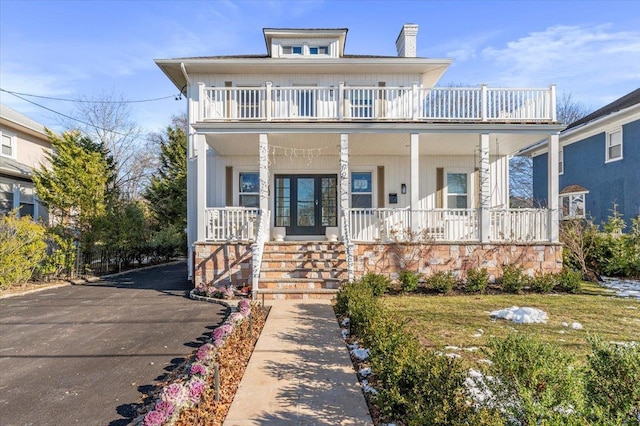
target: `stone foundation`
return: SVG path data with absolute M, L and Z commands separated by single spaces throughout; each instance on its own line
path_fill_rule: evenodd
M 194 253 L 195 257 L 194 272 L 194 285 L 197 289 L 199 285 L 228 285 L 241 286 L 250 284 L 252 273 L 252 260 L 251 243 L 233 242 L 227 243 L 196 243 Z
M 415 270 L 427 277 L 438 272 L 451 272 L 458 277 L 463 276 L 465 271 L 472 268 L 486 268 L 492 282 L 501 277 L 503 265 L 515 264 L 524 268 L 525 273 L 531 276 L 538 271 L 547 272 L 560 272 L 562 268 L 562 244 L 556 244 L 459 244 L 430 244 L 397 243 L 393 244 L 357 244 L 354 249 L 354 262 L 355 276 L 359 277 L 368 272 L 384 274 L 395 280 L 403 269 Z
M 525 273 L 531 276 L 538 272 L 559 272 L 562 268 L 562 244 L 543 244 L 430 244 L 402 243 L 372 244 L 356 244 L 354 248 L 354 266 L 356 279 L 368 272 L 384 274 L 395 280 L 402 269 L 417 271 L 427 277 L 440 271 L 451 272 L 458 277 L 464 276 L 464 271 L 473 268 L 486 268 L 492 282 L 501 277 L 503 264 L 515 264 L 524 268 Z M 239 286 L 251 284 L 252 266 L 251 243 L 231 242 L 229 243 L 195 243 L 194 286 L 203 285 L 230 285 Z M 303 298 L 326 297 L 327 295 L 312 296 L 291 294 L 279 295 L 267 295 L 267 298 Z M 265 283 L 264 288 L 274 287 Z M 283 257 L 296 255 L 283 254 Z

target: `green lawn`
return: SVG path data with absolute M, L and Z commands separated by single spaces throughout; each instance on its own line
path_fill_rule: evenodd
M 418 334 L 422 344 L 440 351 L 458 353 L 469 366 L 485 356 L 481 349 L 485 347 L 490 336 L 503 337 L 512 332 L 525 333 L 536 336 L 544 341 L 570 350 L 583 360 L 589 349 L 586 336 L 596 334 L 606 341 L 640 341 L 640 300 L 617 298 L 606 295 L 596 287 L 588 287 L 584 290 L 590 294 L 570 295 L 543 295 L 537 294 L 515 295 L 471 295 L 437 296 L 423 295 L 389 296 L 384 299 L 385 305 L 405 319 L 408 328 Z M 517 324 L 510 321 L 490 319 L 489 312 L 513 306 L 541 308 L 549 317 L 547 324 Z M 457 346 L 461 348 L 478 347 L 477 351 L 455 350 L 444 350 L 445 346 Z M 583 325 L 583 330 L 574 330 L 570 326 L 574 321 Z M 569 327 L 562 327 L 563 322 L 569 323 Z

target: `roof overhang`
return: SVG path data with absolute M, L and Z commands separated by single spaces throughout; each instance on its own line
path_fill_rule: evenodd
M 612 129 L 626 123 L 633 121 L 640 120 L 640 103 L 624 109 L 623 109 L 570 129 L 560 133 L 560 146 L 566 146 L 604 132 L 609 128 Z M 527 148 L 520 153 L 522 155 L 528 155 L 533 157 L 547 153 L 547 141 L 544 140 Z
M 431 87 L 435 85 L 451 63 L 452 59 L 402 58 L 390 57 L 388 58 L 332 58 L 322 59 L 314 58 L 310 59 L 294 58 L 201 58 L 179 59 L 156 59 L 156 63 L 179 90 L 183 91 L 188 82 L 185 74 L 325 74 L 348 74 L 369 75 L 392 74 L 414 74 L 421 75 L 421 84 L 425 87 Z

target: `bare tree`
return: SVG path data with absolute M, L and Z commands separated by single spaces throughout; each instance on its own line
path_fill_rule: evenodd
M 113 158 L 117 174 L 115 186 L 122 196 L 133 199 L 138 197 L 139 190 L 146 184 L 155 165 L 154 160 L 157 156 L 157 150 L 152 149 L 141 128 L 131 118 L 131 106 L 122 96 L 106 92 L 102 92 L 91 98 L 84 98 L 76 104 L 76 112 L 83 122 L 79 127 L 76 123 L 72 124 L 95 142 L 101 143 Z
M 574 99 L 571 93 L 568 94 L 563 92 L 562 96 L 556 100 L 556 112 L 558 121 L 563 124 L 568 125 L 586 116 L 591 112 L 592 108 L 587 106 L 583 103 Z

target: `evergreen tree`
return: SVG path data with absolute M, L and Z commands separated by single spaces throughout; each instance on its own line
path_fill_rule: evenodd
M 186 226 L 187 186 L 187 139 L 184 130 L 177 125 L 167 127 L 166 136 L 162 138 L 161 143 L 160 163 L 157 172 L 152 176 L 150 184 L 143 196 L 149 203 L 149 207 L 151 211 L 161 228 L 173 226 L 183 230 Z
M 43 165 L 34 172 L 33 178 L 39 198 L 48 208 L 57 225 L 72 229 L 81 234 L 90 231 L 95 220 L 105 213 L 105 199 L 107 184 L 112 175 L 109 166 L 106 154 L 100 147 L 76 131 L 64 132 L 61 138 L 46 128 L 47 134 L 53 147 L 52 153 L 47 155 L 48 166 Z

